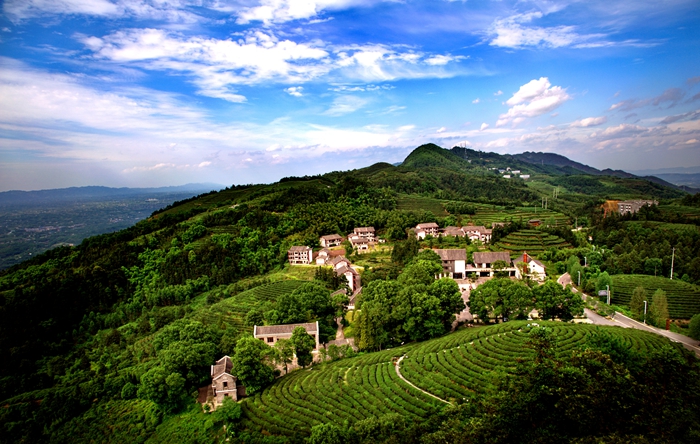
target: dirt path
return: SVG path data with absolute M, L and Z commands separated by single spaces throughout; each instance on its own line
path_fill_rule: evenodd
M 420 388 L 416 386 L 405 378 L 402 375 L 400 371 L 400 364 L 406 355 L 402 355 L 397 361 L 395 367 L 397 375 L 405 382 L 415 389 L 420 391 L 442 402 L 447 404 L 451 404 L 451 403 L 439 397 Z

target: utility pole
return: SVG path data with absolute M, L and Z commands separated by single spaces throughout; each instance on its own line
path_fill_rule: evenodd
M 578 285 L 580 288 L 581 284 L 581 273 L 582 272 L 578 271 Z
M 642 323 L 646 324 L 646 320 L 647 306 L 647 302 L 645 299 L 644 304 L 644 322 Z
M 672 250 L 672 257 L 671 272 L 670 279 L 672 280 L 673 278 L 674 259 L 675 257 L 675 246 Z
M 611 298 L 610 295 L 609 285 L 606 285 L 607 291 L 606 290 L 607 296 L 607 304 L 610 305 Z

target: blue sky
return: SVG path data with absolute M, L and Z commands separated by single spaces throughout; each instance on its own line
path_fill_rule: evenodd
M 379 161 L 399 162 L 414 148 L 429 141 L 444 147 L 459 145 L 501 153 L 532 151 L 556 152 L 595 167 L 631 170 L 700 166 L 700 10 L 697 0 L 635 1 L 283 0 L 4 0 L 0 22 L 0 191 L 92 185 L 121 186 L 159 186 L 198 182 L 229 184 L 271 182 L 283 177 L 363 167 Z

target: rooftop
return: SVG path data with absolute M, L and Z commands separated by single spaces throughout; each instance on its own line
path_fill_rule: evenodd
M 259 326 L 255 326 L 256 336 L 270 335 L 285 334 L 292 334 L 294 329 L 297 327 L 302 327 L 309 333 L 317 333 L 317 327 L 316 323 L 303 323 L 299 324 L 287 324 L 281 325 Z

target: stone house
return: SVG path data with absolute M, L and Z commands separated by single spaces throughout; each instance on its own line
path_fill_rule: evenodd
M 311 264 L 313 260 L 313 252 L 311 248 L 307 246 L 292 246 L 288 251 L 288 257 L 289 263 L 293 265 L 306 264 Z
M 240 398 L 245 396 L 245 388 L 238 383 L 238 379 L 231 374 L 232 362 L 229 356 L 224 356 L 211 366 L 210 370 L 212 381 L 208 391 L 207 402 L 210 402 L 214 410 L 222 404 L 225 398 L 230 397 L 234 402 Z
M 290 339 L 292 335 L 293 331 L 296 327 L 303 327 L 309 335 L 313 337 L 315 341 L 315 345 L 314 350 L 318 350 L 320 344 L 319 341 L 319 331 L 318 320 L 314 323 L 288 324 L 280 325 L 260 326 L 254 325 L 254 337 L 266 343 L 267 345 L 272 346 L 280 339 Z
M 437 249 L 433 251 L 439 255 L 442 262 L 443 274 L 438 277 L 448 277 L 456 279 L 461 279 L 465 277 L 466 267 L 466 259 L 467 257 L 465 249 Z
M 341 244 L 343 239 L 341 235 L 336 234 L 332 234 L 330 235 L 325 235 L 320 237 L 320 245 L 325 248 L 336 246 L 337 246 Z
M 369 240 L 369 238 L 365 238 L 353 235 L 353 236 L 349 237 L 349 241 L 352 247 L 358 251 L 358 252 L 367 251 L 369 250 L 370 244 L 372 241 Z

